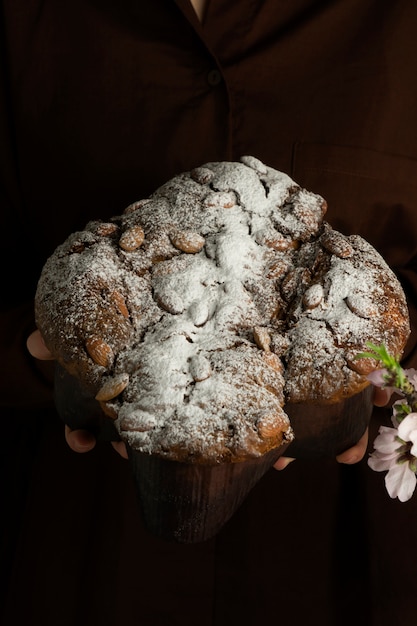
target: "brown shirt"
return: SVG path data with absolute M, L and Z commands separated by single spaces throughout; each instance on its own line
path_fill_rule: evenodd
M 297 182 L 326 197 L 329 203 L 328 222 L 347 233 L 358 232 L 375 245 L 400 275 L 409 294 L 413 317 L 416 294 L 415 257 L 417 237 L 416 185 L 417 177 L 417 81 L 415 69 L 417 8 L 411 0 L 393 3 L 362 0 L 327 2 L 304 0 L 289 3 L 272 0 L 234 3 L 212 0 L 202 27 L 187 0 L 142 2 L 49 2 L 3 0 L 4 20 L 0 126 L 2 133 L 1 206 L 3 223 L 10 227 L 2 261 L 8 269 L 6 312 L 21 301 L 30 301 L 45 257 L 72 231 L 83 226 L 89 218 L 118 214 L 129 202 L 147 195 L 172 175 L 210 160 L 234 159 L 248 153 L 293 176 Z M 28 331 L 28 314 L 7 314 L 2 327 L 1 350 L 9 365 L 0 402 L 14 404 L 14 397 L 27 371 L 27 403 L 32 405 L 44 397 L 21 349 L 11 339 Z
M 0 184 L 2 285 L 0 339 L 1 361 L 0 396 L 5 422 L 14 433 L 9 407 L 37 409 L 51 404 L 51 387 L 45 368 L 28 356 L 24 342 L 33 325 L 32 299 L 41 267 L 56 245 L 91 218 L 115 215 L 131 202 L 145 196 L 171 176 L 210 160 L 234 159 L 248 153 L 291 175 L 297 182 L 328 199 L 328 222 L 347 233 L 360 233 L 378 248 L 401 278 L 408 295 L 413 324 L 417 329 L 417 42 L 417 3 L 413 0 L 238 0 L 210 0 L 203 25 L 187 0 L 1 0 L 0 111 Z M 16 503 L 14 486 L 8 508 L 9 527 L 20 534 L 7 606 L 7 626 L 24 622 L 43 626 L 112 624 L 254 626 L 273 621 L 316 626 L 409 623 L 415 618 L 415 568 L 413 559 L 404 561 L 389 539 L 392 529 L 408 524 L 408 546 L 417 545 L 415 503 L 389 503 L 381 479 L 364 466 L 341 468 L 331 460 L 311 466 L 298 461 L 282 474 L 271 472 L 219 538 L 203 546 L 182 547 L 163 545 L 143 531 L 125 465 L 107 446 L 85 456 L 74 455 L 65 447 L 59 422 L 53 420 L 24 447 L 25 429 L 10 449 L 8 486 L 21 482 L 22 501 Z M 416 366 L 416 337 L 414 333 L 408 350 Z

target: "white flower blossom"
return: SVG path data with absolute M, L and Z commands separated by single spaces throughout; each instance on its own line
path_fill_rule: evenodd
M 374 442 L 375 451 L 370 456 L 368 460 L 368 464 L 374 471 L 386 471 L 391 469 L 396 463 L 398 456 L 397 447 L 398 449 L 398 441 L 396 440 L 397 430 L 389 427 L 381 426 L 379 429 L 379 433 Z
M 399 463 L 397 462 L 388 472 L 385 478 L 385 483 L 387 491 L 391 498 L 398 498 L 402 503 L 410 499 L 415 489 L 417 479 L 415 473 L 411 470 L 408 462 Z
M 417 413 L 411 413 L 403 419 L 397 429 L 383 426 L 379 427 L 379 433 L 374 442 L 375 451 L 369 456 L 368 465 L 375 471 L 388 471 L 385 480 L 386 489 L 391 498 L 397 498 L 402 502 L 409 500 L 413 494 L 417 480 L 416 476 L 417 448 Z
M 367 375 L 367 378 L 374 386 L 387 388 L 385 384 L 385 377 L 387 373 L 387 369 L 379 369 L 371 372 Z
M 417 413 L 410 413 L 407 417 L 402 420 L 398 427 L 398 435 L 402 440 L 413 443 L 409 452 L 413 457 L 417 457 Z
M 374 442 L 374 452 L 369 455 L 368 464 L 374 471 L 386 471 L 385 482 L 386 488 L 391 498 L 397 498 L 402 502 L 409 500 L 413 494 L 416 487 L 417 477 L 417 369 L 403 369 L 396 357 L 391 356 L 384 345 L 378 346 L 367 344 L 371 351 L 362 353 L 359 357 L 373 358 L 382 363 L 383 367 L 370 373 L 367 378 L 373 385 L 399 394 L 401 398 L 392 404 L 392 420 L 393 428 L 383 426 L 379 427 L 379 433 Z

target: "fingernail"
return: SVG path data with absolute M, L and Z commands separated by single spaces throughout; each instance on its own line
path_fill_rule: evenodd
M 274 465 L 275 466 L 273 467 L 279 471 L 281 471 L 286 468 L 289 464 L 295 460 L 294 458 L 286 457 L 280 457 Z

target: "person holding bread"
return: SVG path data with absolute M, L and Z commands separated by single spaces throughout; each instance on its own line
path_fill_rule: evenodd
M 176 545 L 149 535 L 143 524 L 123 444 L 99 442 L 89 430 L 71 429 L 60 421 L 54 405 L 54 361 L 35 324 L 34 297 L 42 267 L 58 245 L 90 220 L 109 220 L 135 201 L 146 198 L 173 176 L 209 162 L 234 161 L 251 154 L 327 200 L 327 221 L 341 233 L 363 236 L 384 258 L 400 280 L 407 297 L 412 330 L 402 360 L 407 367 L 416 367 L 416 273 L 415 269 L 417 148 L 415 122 L 417 82 L 415 77 L 417 10 L 411 0 L 382 4 L 372 0 L 298 0 L 292 3 L 161 0 L 140 3 L 91 0 L 73 3 L 3 0 L 1 17 L 0 124 L 3 293 L 1 316 L 3 450 L 2 455 L 2 623 L 9 626 L 25 621 L 32 624 L 121 624 L 221 626 L 236 623 L 251 626 L 272 617 L 284 622 L 329 625 L 349 623 L 387 625 L 399 620 L 410 622 L 415 611 L 413 548 L 417 548 L 416 500 L 400 503 L 387 497 L 381 479 L 366 464 L 379 424 L 390 425 L 389 394 L 378 391 L 368 433 L 337 457 L 311 461 L 281 457 L 275 467 L 256 485 L 234 517 L 213 539 L 194 545 Z M 407 533 L 407 552 L 391 538 L 400 527 Z

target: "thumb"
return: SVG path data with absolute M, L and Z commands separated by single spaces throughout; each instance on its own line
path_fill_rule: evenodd
M 53 360 L 54 358 L 49 350 L 46 346 L 44 342 L 43 338 L 39 330 L 36 330 L 27 338 L 26 345 L 29 352 L 32 356 L 38 359 L 43 360 Z
M 286 457 L 283 456 L 278 459 L 273 466 L 276 470 L 280 471 L 286 468 L 291 462 L 295 461 L 295 459 L 294 458 Z

